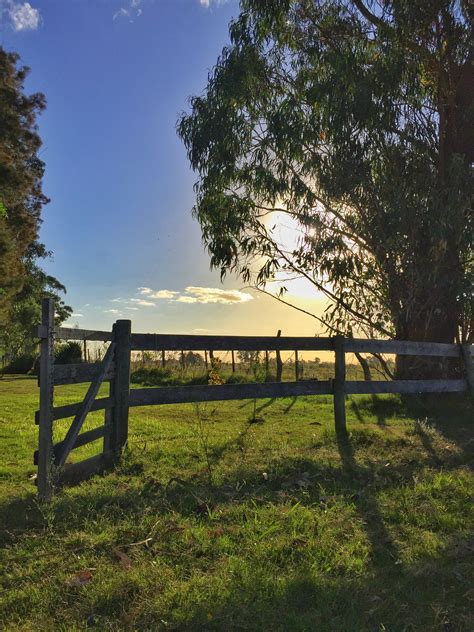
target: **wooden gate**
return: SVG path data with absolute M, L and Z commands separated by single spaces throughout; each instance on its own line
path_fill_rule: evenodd
M 36 422 L 39 426 L 39 444 L 34 456 L 34 462 L 38 466 L 37 475 L 38 494 L 41 499 L 46 500 L 50 498 L 55 487 L 84 479 L 109 467 L 116 463 L 126 442 L 128 433 L 128 411 L 130 364 L 130 344 L 131 322 L 127 320 L 119 320 L 114 324 L 112 332 L 90 332 L 72 329 L 54 328 L 54 303 L 52 299 L 44 299 L 42 303 L 42 322 L 38 329 L 41 347 L 39 375 L 40 397 L 40 408 L 36 415 Z M 110 343 L 101 363 L 89 363 L 58 365 L 54 363 L 54 339 L 80 339 L 106 342 Z M 91 382 L 82 403 L 54 407 L 54 385 L 73 384 Z M 71 464 L 66 461 L 72 450 L 102 438 L 102 451 L 91 458 Z M 54 421 L 72 417 L 72 422 L 63 440 L 54 445 L 53 439 Z M 81 433 L 88 412 L 105 410 L 104 424 Z M 109 382 L 108 397 L 96 398 L 103 382 Z

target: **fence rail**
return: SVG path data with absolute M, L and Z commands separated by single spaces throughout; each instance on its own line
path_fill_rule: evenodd
M 474 397 L 474 346 L 427 342 L 360 339 L 337 337 L 295 337 L 273 336 L 222 336 L 131 333 L 131 321 L 118 320 L 110 332 L 54 327 L 52 299 L 44 299 L 42 309 L 42 322 L 38 329 L 41 345 L 40 376 L 40 408 L 35 417 L 39 427 L 39 444 L 33 460 L 38 467 L 38 491 L 41 498 L 49 498 L 56 484 L 81 480 L 116 464 L 128 436 L 128 412 L 130 407 L 198 402 L 321 395 L 332 395 L 334 402 L 336 432 L 346 432 L 345 397 L 350 394 L 405 393 L 455 393 L 470 392 Z M 264 351 L 268 367 L 268 351 L 276 351 L 278 374 L 281 378 L 281 350 L 295 351 L 296 369 L 298 364 L 298 351 L 333 351 L 335 359 L 334 379 L 247 384 L 204 385 L 130 389 L 131 351 L 160 351 L 163 359 L 167 351 L 185 351 L 205 351 L 205 359 L 215 351 L 232 351 L 232 363 L 235 368 L 234 351 Z M 465 379 L 396 380 L 392 381 L 347 381 L 346 376 L 346 357 L 347 353 L 390 354 L 456 358 L 464 368 Z M 83 341 L 86 356 L 86 341 L 111 342 L 102 362 L 67 365 L 54 365 L 53 347 L 54 339 Z M 85 401 L 54 407 L 54 386 L 91 382 Z M 72 465 L 66 461 L 71 450 L 103 438 L 102 453 Z M 53 445 L 53 421 L 70 417 L 74 418 L 64 440 Z M 88 412 L 105 410 L 104 425 L 80 432 Z M 103 381 L 109 383 L 108 397 L 96 398 Z

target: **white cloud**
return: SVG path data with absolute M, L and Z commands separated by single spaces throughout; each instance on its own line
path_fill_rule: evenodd
M 130 14 L 128 10 L 124 8 L 121 8 L 113 14 L 113 18 L 111 19 L 115 20 L 119 18 L 125 18 L 130 17 Z
M 226 3 L 229 0 L 199 0 L 200 5 L 205 8 L 207 9 L 212 5 L 214 5 L 218 7 Z
M 139 287 L 138 289 L 142 295 L 149 297 L 147 298 L 162 299 L 172 299 L 179 294 L 179 292 L 165 289 L 161 290 L 155 291 L 150 288 L 146 287 Z
M 161 290 L 149 293 L 150 298 L 161 299 L 172 299 L 179 294 L 178 292 L 164 289 L 166 290 Z
M 210 303 L 227 304 L 231 304 L 248 302 L 254 298 L 251 294 L 237 290 L 226 290 L 219 288 L 214 288 L 195 286 L 187 286 L 183 292 L 165 289 L 156 290 L 146 287 L 142 287 L 138 288 L 141 294 L 145 296 L 147 300 L 139 299 L 130 299 L 131 302 L 149 306 L 154 305 L 149 299 L 165 299 L 174 302 L 188 304 L 194 304 L 199 303 L 206 304 Z
M 179 296 L 176 300 L 176 302 L 182 303 L 186 303 L 190 304 L 197 303 L 198 301 L 195 297 L 183 295 L 181 296 Z
M 252 295 L 238 290 L 226 290 L 219 288 L 198 287 L 194 286 L 189 286 L 185 288 L 186 295 L 181 296 L 180 299 L 188 298 L 195 299 L 188 301 L 179 301 L 182 302 L 215 303 L 227 304 L 247 302 L 254 299 Z
M 83 314 L 81 313 L 75 313 L 73 312 L 69 318 L 82 318 L 83 316 Z
M 126 6 L 122 7 L 113 14 L 113 20 L 121 19 L 125 18 L 132 22 L 134 21 L 134 18 L 140 17 L 143 11 L 140 7 L 142 0 L 130 0 Z
M 136 298 L 133 298 L 129 299 L 129 302 L 132 302 L 142 306 L 148 307 L 155 306 L 155 303 L 145 300 Z
M 139 308 L 135 307 L 126 307 L 127 310 L 134 311 L 139 311 Z
M 39 26 L 40 22 L 40 14 L 39 10 L 34 8 L 29 2 L 19 3 L 12 0 L 7 5 L 7 11 L 11 21 L 13 29 L 16 31 L 36 30 Z
M 121 315 L 121 314 L 120 310 L 116 309 L 108 309 L 103 311 L 105 312 L 103 313 L 110 313 L 116 315 Z

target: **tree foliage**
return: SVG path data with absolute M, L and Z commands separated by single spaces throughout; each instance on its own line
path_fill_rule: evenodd
M 24 354 L 33 356 L 37 342 L 35 328 L 41 321 L 41 300 L 45 297 L 53 298 L 55 303 L 55 321 L 58 326 L 72 314 L 72 309 L 64 301 L 62 294 L 66 292 L 66 288 L 54 277 L 45 273 L 37 263 L 38 259 L 48 258 L 50 254 L 43 245 L 35 242 L 28 249 L 23 258 L 24 274 L 25 278 L 22 289 L 15 295 L 10 308 L 10 318 L 0 332 L 0 350 L 9 357 L 16 357 Z
M 73 312 L 60 296 L 67 289 L 54 277 L 45 273 L 38 265 L 39 260 L 47 258 L 51 255 L 37 239 L 43 205 L 49 201 L 42 191 L 44 164 L 39 157 L 41 142 L 37 129 L 36 117 L 45 107 L 45 97 L 39 93 L 28 96 L 24 94 L 24 82 L 29 72 L 28 68 L 18 66 L 19 58 L 17 54 L 7 52 L 0 47 L 0 351 L 11 358 L 21 355 L 32 356 L 35 346 L 34 326 L 41 320 L 41 299 L 48 296 L 55 299 L 57 325 L 62 322 Z
M 206 93 L 191 99 L 191 112 L 181 116 L 177 129 L 186 146 L 191 166 L 199 173 L 195 210 L 212 263 L 224 275 L 230 270 L 261 287 L 273 279 L 302 275 L 329 298 L 330 306 L 321 319 L 329 331 L 355 332 L 417 340 L 449 341 L 473 338 L 473 237 L 472 210 L 474 143 L 474 81 L 473 8 L 467 0 L 242 0 L 240 16 L 230 24 L 231 44 L 224 49 L 209 77 Z M 299 240 L 290 247 L 276 238 L 272 217 L 290 216 L 299 228 Z
M 42 144 L 37 132 L 36 117 L 45 108 L 45 97 L 39 93 L 28 96 L 24 94 L 24 81 L 30 69 L 18 66 L 19 57 L 14 53 L 9 53 L 0 47 L 0 324 L 5 324 L 9 319 L 9 313 L 13 298 L 22 287 L 25 280 L 26 272 L 24 258 L 28 250 L 36 240 L 40 221 L 41 208 L 48 200 L 42 191 L 42 180 L 44 164 L 37 155 Z

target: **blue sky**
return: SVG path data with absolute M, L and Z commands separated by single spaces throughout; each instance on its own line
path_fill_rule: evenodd
M 201 242 L 199 225 L 191 216 L 195 176 L 190 170 L 183 146 L 175 131 L 177 116 L 188 107 L 188 97 L 205 89 L 207 75 L 228 39 L 228 22 L 238 14 L 238 2 L 208 0 L 32 0 L 28 2 L 4 0 L 0 36 L 4 49 L 17 51 L 32 71 L 26 86 L 27 92 L 42 91 L 49 105 L 38 123 L 44 144 L 40 155 L 46 164 L 44 191 L 52 200 L 44 209 L 41 239 L 54 253 L 54 260 L 45 267 L 68 287 L 67 299 L 77 315 L 68 323 L 90 328 L 109 327 L 118 317 L 131 318 L 134 331 L 239 333 L 271 334 L 280 327 L 286 335 L 311 334 L 320 329 L 314 320 L 242 287 L 242 281 L 231 277 L 221 286 L 218 273 L 209 269 L 209 261 Z M 322 300 L 303 299 L 304 307 L 320 312 Z

